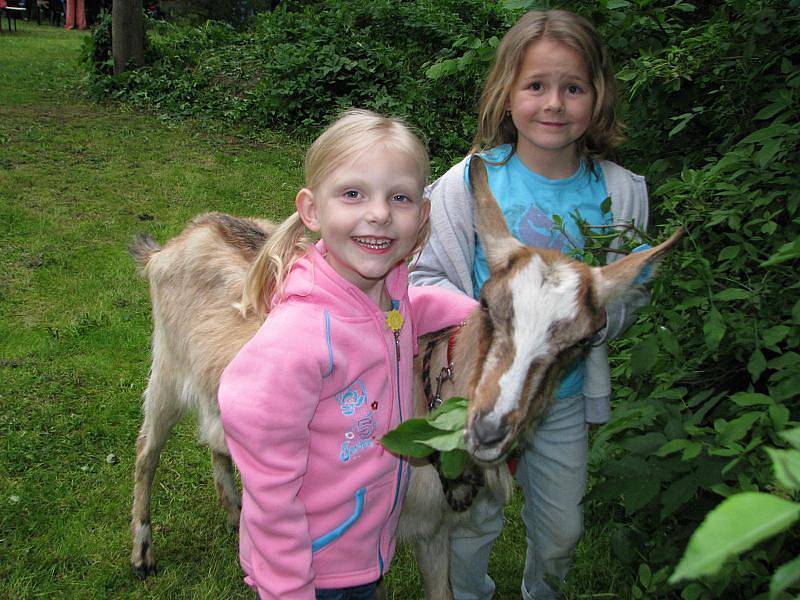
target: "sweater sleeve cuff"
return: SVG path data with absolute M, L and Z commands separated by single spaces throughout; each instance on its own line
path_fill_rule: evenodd
M 609 328 L 608 321 L 608 316 L 607 314 L 606 324 L 600 329 L 596 332 L 591 341 L 591 346 L 599 346 L 607 341 Z
M 592 424 L 600 424 L 608 422 L 610 418 L 610 400 L 608 396 L 602 396 L 593 398 L 589 397 L 585 397 L 585 422 Z

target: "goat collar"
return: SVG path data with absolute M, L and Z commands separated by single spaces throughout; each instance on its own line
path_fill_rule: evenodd
M 453 374 L 453 360 L 456 338 L 465 323 L 461 322 L 457 326 L 440 331 L 429 341 L 423 356 L 422 369 L 423 386 L 429 412 L 442 404 L 441 389 L 443 382 L 452 380 Z M 480 487 L 484 485 L 483 475 L 479 471 L 465 472 L 454 480 L 449 479 L 444 476 L 441 470 L 440 454 L 436 450 L 429 458 L 430 463 L 436 468 L 445 498 L 451 509 L 456 512 L 463 512 L 469 509 Z M 436 392 L 432 393 L 430 374 L 430 363 L 435 346 L 446 336 L 448 337 L 447 354 L 447 363 L 441 370 L 436 379 Z
M 436 335 L 429 343 L 423 356 L 422 369 L 423 386 L 427 401 L 428 412 L 432 411 L 442 404 L 441 389 L 444 382 L 452 380 L 453 370 L 453 359 L 456 337 L 465 323 L 462 322 L 456 326 L 442 331 L 441 334 L 449 334 L 447 350 L 447 362 L 436 378 L 436 390 L 433 394 L 430 377 L 430 363 L 432 355 L 437 343 L 443 336 Z

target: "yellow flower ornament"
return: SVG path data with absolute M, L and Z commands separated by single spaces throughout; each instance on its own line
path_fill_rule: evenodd
M 386 317 L 386 321 L 388 328 L 394 332 L 398 332 L 402 327 L 404 323 L 404 318 L 398 309 L 393 309 L 388 312 Z

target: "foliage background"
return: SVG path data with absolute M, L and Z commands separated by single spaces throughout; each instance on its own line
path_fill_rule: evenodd
M 225 22 L 237 28 L 243 28 L 253 17 L 256 12 L 271 10 L 278 0 L 162 0 L 153 3 L 157 8 L 157 14 L 170 21 L 184 25 L 197 26 L 209 20 Z
M 800 163 L 798 157 L 800 64 L 800 3 L 796 0 L 727 0 L 711 3 L 656 0 L 586 0 L 567 4 L 593 21 L 612 50 L 622 88 L 623 115 L 628 125 L 628 142 L 619 150 L 619 162 L 648 176 L 655 238 L 682 223 L 690 232 L 679 253 L 666 264 L 654 286 L 654 302 L 614 349 L 615 407 L 612 421 L 593 435 L 592 488 L 587 501 L 587 526 L 604 534 L 615 558 L 631 574 L 628 598 L 754 598 L 766 593 L 770 571 L 798 554 L 798 531 L 792 529 L 724 567 L 717 577 L 674 587 L 666 583 L 691 534 L 708 511 L 736 491 L 762 490 L 792 498 L 794 493 L 776 486 L 763 445 L 787 446 L 777 433 L 797 423 L 800 382 L 800 308 L 797 272 Z M 246 131 L 276 130 L 304 142 L 312 137 L 341 108 L 357 105 L 404 116 L 426 136 L 439 173 L 467 150 L 474 130 L 476 97 L 498 36 L 532 3 L 425 0 L 419 2 L 335 0 L 291 1 L 258 16 L 252 29 L 242 32 L 214 21 L 195 28 L 149 23 L 149 66 L 113 79 L 105 73 L 101 26 L 83 52 L 91 67 L 87 85 L 94 94 L 152 110 L 166 119 L 189 117 Z

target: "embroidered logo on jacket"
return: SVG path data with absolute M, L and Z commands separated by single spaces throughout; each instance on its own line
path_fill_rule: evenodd
M 356 457 L 359 453 L 373 445 L 372 435 L 375 429 L 374 417 L 368 401 L 367 390 L 362 380 L 358 379 L 344 390 L 336 395 L 336 399 L 343 416 L 349 418 L 349 427 L 344 433 L 345 440 L 341 443 L 340 460 L 346 462 Z

